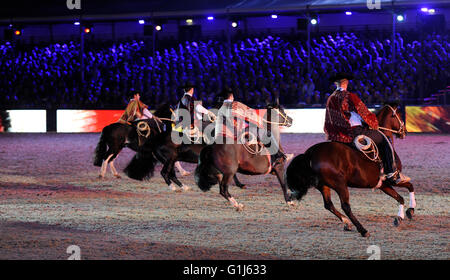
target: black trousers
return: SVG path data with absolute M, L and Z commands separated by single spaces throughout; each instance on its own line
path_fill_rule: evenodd
M 365 127 L 359 126 L 352 127 L 353 138 L 359 135 L 363 135 L 367 136 L 372 139 L 377 146 L 380 154 L 381 159 L 383 163 L 384 171 L 385 175 L 396 171 L 396 165 L 393 159 L 393 151 L 390 145 L 384 136 L 377 130 L 373 130 Z

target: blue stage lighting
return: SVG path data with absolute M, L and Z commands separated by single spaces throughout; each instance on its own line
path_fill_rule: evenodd
M 142 19 L 138 21 L 140 25 L 141 23 L 141 25 L 145 24 L 145 20 L 142 20 Z
M 213 16 L 209 16 L 208 15 L 207 20 L 211 21 L 215 19 L 214 18 Z

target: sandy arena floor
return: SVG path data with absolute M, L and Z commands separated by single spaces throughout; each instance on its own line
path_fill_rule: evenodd
M 406 220 L 397 228 L 392 224 L 398 210 L 397 201 L 378 191 L 350 189 L 350 199 L 353 211 L 372 236 L 363 239 L 356 231 L 344 232 L 342 224 L 329 212 L 323 208 L 322 198 L 317 190 L 311 189 L 304 199 L 294 207 L 288 207 L 283 201 L 281 189 L 273 176 L 240 176 L 241 181 L 248 185 L 246 191 L 233 187 L 229 190 L 246 209 L 238 213 L 219 195 L 217 185 L 208 193 L 201 192 L 195 185 L 192 175 L 180 179 L 193 188 L 190 192 L 171 192 L 159 174 L 160 166 L 151 181 L 133 181 L 122 174 L 123 179 L 114 179 L 109 171 L 105 180 L 98 179 L 99 168 L 92 165 L 93 152 L 100 134 L 0 134 L 0 259 L 67 259 L 66 247 L 77 244 L 81 249 L 81 259 L 366 259 L 368 245 L 380 246 L 382 259 L 450 259 L 450 135 L 408 135 L 405 140 L 396 140 L 396 149 L 403 162 L 404 172 L 413 179 L 417 203 L 414 220 Z M 283 134 L 283 145 L 288 153 L 301 154 L 310 146 L 325 139 L 322 134 Z M 116 162 L 117 169 L 122 170 L 134 152 L 124 149 Z M 409 200 L 405 189 L 398 189 L 408 204 Z M 193 172 L 194 164 L 183 164 L 185 168 Z M 338 196 L 333 193 L 333 201 L 339 206 Z

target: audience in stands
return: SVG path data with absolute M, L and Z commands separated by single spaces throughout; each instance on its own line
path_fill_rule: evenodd
M 324 104 L 333 89 L 327 78 L 338 71 L 352 72 L 355 77 L 350 86 L 351 90 L 359 95 L 366 104 L 382 103 L 385 99 L 401 99 L 415 102 L 447 86 L 450 81 L 450 45 L 448 35 L 430 35 L 420 40 L 413 40 L 397 33 L 395 62 L 392 61 L 392 48 L 390 35 L 374 37 L 369 34 L 342 33 L 319 35 L 312 39 L 310 64 L 311 70 L 308 74 L 306 41 L 295 38 L 284 38 L 268 36 L 264 38 L 248 38 L 233 43 L 229 54 L 226 43 L 218 41 L 180 43 L 175 47 L 157 51 L 154 57 L 149 45 L 143 42 L 133 41 L 106 44 L 102 43 L 87 45 L 81 61 L 79 44 L 73 42 L 49 45 L 44 47 L 30 46 L 15 46 L 8 42 L 0 45 L 0 103 L 2 107 L 95 108 L 123 107 L 131 89 L 140 91 L 143 99 L 152 109 L 165 102 L 175 104 L 181 95 L 179 87 L 187 79 L 197 84 L 196 95 L 207 106 L 213 106 L 221 89 L 226 85 L 234 89 L 236 99 L 254 107 L 263 106 L 266 101 L 272 101 L 275 96 L 287 107 L 298 107 Z M 81 71 L 82 62 L 85 69 L 83 79 Z

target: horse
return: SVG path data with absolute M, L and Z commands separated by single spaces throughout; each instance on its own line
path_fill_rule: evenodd
M 186 191 L 191 188 L 179 181 L 175 173 L 174 166 L 176 162 L 180 162 L 197 163 L 201 151 L 206 145 L 206 143 L 196 144 L 177 144 L 172 141 L 172 110 L 168 104 L 165 104 L 154 114 L 162 120 L 167 130 L 160 132 L 155 131 L 143 145 L 127 165 L 124 170 L 125 174 L 130 178 L 137 180 L 149 179 L 153 177 L 154 168 L 158 160 L 164 165 L 160 172 L 166 183 L 172 191 L 184 190 Z M 245 184 L 241 183 L 235 175 L 234 180 L 236 185 L 240 188 L 245 188 Z
M 357 188 L 377 188 L 393 198 L 400 204 L 397 216 L 394 220 L 394 225 L 398 226 L 404 218 L 404 200 L 389 183 L 385 181 L 381 182 L 380 174 L 381 168 L 380 164 L 365 157 L 363 153 L 348 145 L 336 142 L 322 142 L 309 147 L 306 152 L 295 157 L 286 169 L 286 182 L 295 199 L 300 200 L 307 192 L 310 187 L 314 187 L 320 191 L 323 197 L 324 207 L 339 218 L 344 224 L 344 230 L 350 231 L 353 223 L 362 237 L 369 237 L 369 233 L 359 222 L 353 214 L 350 205 L 348 187 Z M 376 113 L 380 129 L 389 132 L 390 138 L 394 135 L 401 138 L 405 136 L 404 124 L 398 113 L 398 104 L 387 104 Z M 414 196 L 414 187 L 409 181 L 395 186 L 407 188 L 410 195 L 410 205 L 406 212 L 408 218 L 412 219 L 416 204 Z M 341 206 L 347 217 L 336 210 L 331 200 L 331 188 L 339 195 Z M 402 167 L 399 157 L 395 154 L 398 171 L 401 171 Z
M 137 126 L 142 121 L 146 122 L 148 126 L 154 130 L 161 130 L 160 124 L 156 123 L 156 119 L 147 119 L 145 120 L 140 120 L 127 124 L 118 122 L 107 125 L 103 128 L 94 153 L 94 166 L 101 166 L 99 178 L 104 178 L 109 164 L 112 174 L 117 178 L 121 178 L 121 177 L 114 166 L 114 161 L 123 148 L 127 147 L 136 152 L 137 152 L 139 148 Z M 166 109 L 164 104 L 161 109 L 156 110 L 155 116 Z M 179 166 L 180 172 L 184 173 L 185 171 Z
M 252 150 L 244 143 L 235 142 L 233 143 L 227 143 L 223 144 L 215 143 L 203 149 L 200 154 L 199 163 L 195 171 L 195 180 L 198 187 L 203 191 L 209 191 L 213 185 L 219 183 L 220 193 L 238 212 L 243 209 L 244 205 L 237 202 L 229 192 L 228 187 L 231 179 L 238 173 L 250 175 L 275 174 L 281 186 L 285 200 L 288 204 L 292 203 L 284 181 L 284 160 L 273 166 L 272 167 L 271 158 L 269 154 L 262 151 L 256 153 L 257 146 Z M 292 119 L 288 116 L 280 105 L 277 103 L 274 105 L 268 105 L 266 114 L 264 116 L 264 121 L 269 125 L 267 130 L 274 134 L 279 147 L 279 126 L 286 126 L 288 127 L 292 125 Z M 277 118 L 281 120 L 280 122 L 272 122 L 272 116 L 275 112 Z

